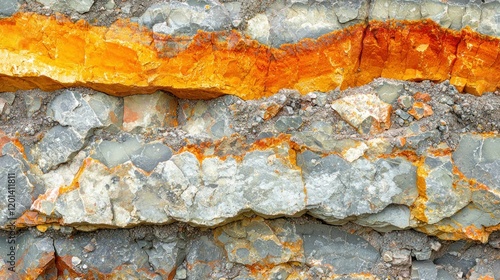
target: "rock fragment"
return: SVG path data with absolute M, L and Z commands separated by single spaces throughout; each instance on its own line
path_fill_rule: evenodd
M 132 238 L 127 230 L 120 229 L 118 230 L 103 230 L 92 234 L 82 235 L 77 235 L 70 239 L 63 237 L 54 238 L 54 247 L 57 254 L 58 269 L 60 274 L 73 278 L 90 278 L 96 271 L 102 277 L 113 277 L 120 278 L 120 275 L 145 279 L 151 279 L 148 273 L 149 268 L 148 257 L 146 253 Z M 95 250 L 91 252 L 86 252 L 81 249 L 95 239 Z M 74 262 L 80 259 L 80 263 L 75 267 Z M 84 264 L 87 268 L 83 269 Z
M 355 128 L 362 134 L 375 134 L 380 133 L 390 128 L 391 124 L 390 115 L 391 117 L 392 106 L 380 100 L 378 96 L 374 94 L 358 94 L 349 96 L 336 100 L 332 104 L 332 108 L 347 122 Z
M 400 202 L 407 201 L 411 204 L 417 194 L 411 191 L 407 193 L 407 190 L 416 187 L 399 180 L 406 176 L 410 177 L 414 176 L 415 169 L 412 165 L 403 159 L 385 160 L 379 160 L 373 163 L 364 159 L 360 159 L 350 164 L 338 156 L 332 155 L 323 158 L 316 154 L 308 151 L 297 155 L 297 163 L 302 169 L 305 186 L 308 191 L 307 203 L 310 213 L 327 221 L 334 222 L 353 216 L 379 212 L 392 203 L 396 201 Z
M 128 132 L 135 131 L 140 131 L 146 128 L 161 127 L 171 127 L 177 125 L 177 99 L 169 94 L 161 92 L 157 92 L 150 95 L 141 95 L 129 96 L 124 98 L 123 129 Z
M 11 16 L 19 10 L 20 4 L 18 0 L 1 0 L 0 3 L 0 17 L 5 16 Z
M 330 228 L 325 225 L 297 225 L 297 232 L 303 239 L 303 246 L 307 265 L 318 265 L 337 274 L 342 274 L 361 273 L 371 268 L 380 257 L 379 252 L 363 239 L 342 231 Z M 317 248 L 316 244 L 322 244 L 321 248 Z
M 5 183 L 0 184 L 0 190 L 3 194 L 0 198 L 0 228 L 5 228 L 11 222 L 22 215 L 24 211 L 29 210 L 31 204 L 33 200 L 38 194 L 39 190 L 37 191 L 35 185 L 30 181 L 31 175 L 28 170 L 28 165 L 26 162 L 11 155 L 0 156 L 0 180 Z
M 88 131 L 94 128 L 103 126 L 99 119 L 90 105 L 82 97 L 80 93 L 67 90 L 53 99 L 49 106 L 48 115 L 52 116 L 54 119 L 62 125 L 72 127 L 77 132 L 81 134 L 83 139 L 86 137 Z
M 281 263 L 292 262 L 304 262 L 304 257 L 302 249 L 302 241 L 295 231 L 295 227 L 284 220 L 275 220 L 271 222 L 267 222 L 260 218 L 233 223 L 216 230 L 215 234 L 218 241 L 222 243 L 228 255 L 228 259 L 232 262 L 247 265 L 277 265 Z
M 433 111 L 431 106 L 425 103 L 416 101 L 418 102 L 416 102 L 413 103 L 412 108 L 407 112 L 411 115 L 416 119 L 419 120 L 425 117 L 431 116 L 433 115 Z
M 83 0 L 79 1 L 73 0 L 68 1 L 62 0 L 38 0 L 36 1 L 40 3 L 51 9 L 62 12 L 67 11 L 75 11 L 82 14 L 88 12 L 94 3 L 94 0 Z
M 417 261 L 412 263 L 412 268 L 411 279 L 418 280 L 437 280 L 438 271 L 436 266 L 430 261 Z
M 84 146 L 84 139 L 81 134 L 76 131 L 71 127 L 58 125 L 50 129 L 44 136 L 37 146 L 35 152 L 35 156 L 38 160 L 38 164 L 43 172 L 47 172 L 61 164 L 66 162 L 75 156 Z
M 212 274 L 214 270 L 222 266 L 221 260 L 223 255 L 223 250 L 217 246 L 213 238 L 205 236 L 200 236 L 192 245 L 190 251 L 187 256 L 186 261 L 187 259 L 188 274 L 192 276 L 193 279 L 208 279 L 212 278 Z

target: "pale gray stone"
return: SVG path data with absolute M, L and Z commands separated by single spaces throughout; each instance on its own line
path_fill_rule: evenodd
M 223 252 L 222 248 L 218 247 L 212 237 L 202 236 L 195 240 L 191 246 L 188 254 L 186 258 L 188 271 L 189 279 L 197 280 L 212 279 L 211 275 L 215 268 L 222 268 L 222 262 Z
M 246 34 L 253 39 L 263 44 L 270 44 L 270 30 L 271 28 L 268 16 L 265 14 L 258 14 L 249 20 L 248 19 L 247 25 Z
M 328 3 L 315 3 L 311 5 L 298 3 L 284 6 L 278 2 L 269 8 L 266 13 L 269 19 L 270 27 L 270 35 L 269 44 L 273 46 L 277 47 L 285 43 L 293 43 L 305 38 L 315 38 L 335 30 L 341 29 L 342 27 L 338 20 L 333 7 Z M 315 19 L 313 24 L 310 20 L 311 17 Z M 345 19 L 350 18 L 348 15 Z
M 64 11 L 73 10 L 77 12 L 82 14 L 88 12 L 94 3 L 94 0 L 35 0 L 38 2 L 54 10 L 59 11 Z
M 297 163 L 302 169 L 306 189 L 308 190 L 307 207 L 311 214 L 330 222 L 340 221 L 352 216 L 379 212 L 393 202 L 393 198 L 404 191 L 396 182 L 395 177 L 404 174 L 415 171 L 410 163 L 402 159 L 394 160 L 378 160 L 373 163 L 365 159 L 359 159 L 350 164 L 336 155 L 321 157 L 311 152 L 307 151 L 297 155 Z
M 397 100 L 400 95 L 400 93 L 404 90 L 403 85 L 402 83 L 384 82 L 383 84 L 375 89 L 380 99 L 384 102 L 391 104 Z
M 435 224 L 429 224 L 425 226 L 427 232 L 431 233 L 434 232 L 438 233 L 440 228 L 449 228 L 454 231 L 458 231 L 462 229 L 464 225 L 474 226 L 477 228 L 487 227 L 496 225 L 500 224 L 500 217 L 486 213 L 479 207 L 473 203 L 471 203 L 463 208 L 455 214 L 449 218 L 446 218 L 440 221 Z
M 389 12 L 388 10 L 389 19 L 406 20 L 417 20 L 421 19 L 421 11 L 420 0 L 391 0 L 391 3 L 389 5 Z
M 466 8 L 464 5 L 458 5 L 460 4 L 453 5 L 452 3 L 448 3 L 448 10 L 447 12 L 450 19 L 450 28 L 455 30 L 459 30 L 463 28 L 462 23 L 465 14 Z
M 474 30 L 478 28 L 480 22 L 481 16 L 481 7 L 475 3 L 471 3 L 471 4 L 467 6 L 462 19 L 462 27 L 464 27 L 468 26 Z
M 285 132 L 291 130 L 295 130 L 299 128 L 302 124 L 302 117 L 298 116 L 285 116 L 278 118 L 275 124 L 275 127 L 278 132 Z
M 49 105 L 49 108 L 46 113 L 51 116 L 63 126 L 70 126 L 84 138 L 87 136 L 88 131 L 95 128 L 104 126 L 103 125 L 94 111 L 78 92 L 66 90 L 61 94 L 55 97 Z
M 272 151 L 268 150 L 251 152 L 246 154 L 239 170 L 238 176 L 245 186 L 245 190 L 244 197 L 251 209 L 258 213 L 271 216 L 284 215 L 292 215 L 304 209 L 306 197 L 300 171 L 290 166 L 289 163 L 279 158 L 288 158 L 288 154 L 290 147 L 287 145 L 282 147 L 280 153 L 276 154 Z
M 373 0 L 371 4 L 369 17 L 373 20 L 381 20 L 383 21 L 389 19 L 389 8 L 390 0 Z
M 54 246 L 56 251 L 59 256 L 77 257 L 82 260 L 83 264 L 102 273 L 110 273 L 121 266 L 129 265 L 138 270 L 149 270 L 148 256 L 145 251 L 141 249 L 139 245 L 130 235 L 129 231 L 124 229 L 117 229 L 113 230 L 101 230 L 91 234 L 80 234 L 76 235 L 71 238 L 65 237 L 57 237 L 54 241 Z M 91 252 L 86 252 L 81 249 L 89 243 L 95 244 L 95 250 Z
M 352 139 L 335 139 L 333 134 L 334 129 L 332 125 L 328 123 L 321 121 L 315 121 L 310 125 L 304 128 L 303 128 L 301 132 L 291 132 L 292 136 L 293 134 L 292 140 L 300 144 L 307 146 L 311 151 L 328 153 L 335 152 L 341 154 L 347 149 L 357 147 L 360 142 Z
M 181 264 L 186 256 L 185 248 L 185 244 L 180 240 L 176 240 L 172 237 L 170 242 L 163 242 L 157 239 L 153 240 L 151 248 L 145 250 L 148 255 L 148 260 L 154 270 L 165 278 L 168 278 L 171 273 Z
M 170 12 L 170 6 L 163 3 L 156 3 L 147 8 L 147 9 L 141 17 L 140 16 L 139 22 L 146 26 L 150 27 L 148 28 L 153 28 L 154 25 L 165 21 L 167 16 Z
M 484 184 L 491 190 L 478 190 L 473 192 L 472 198 L 477 208 L 488 213 L 488 216 L 494 220 L 500 220 L 500 212 L 495 204 L 500 200 L 498 193 L 500 189 L 500 162 L 500 137 L 488 137 L 484 138 L 479 135 L 467 134 L 463 135 L 457 148 L 453 154 L 453 160 L 455 164 L 466 177 L 475 179 L 479 182 Z
M 194 35 L 198 30 L 211 31 L 218 31 L 230 28 L 232 21 L 228 10 L 221 4 L 217 1 L 201 0 L 187 2 L 171 1 L 167 3 L 158 4 L 154 5 L 147 9 L 145 13 L 139 18 L 139 22 L 153 29 L 153 31 L 171 35 L 177 34 Z
M 219 139 L 233 134 L 234 130 L 231 123 L 234 122 L 235 114 L 239 107 L 234 104 L 239 99 L 236 97 L 227 96 L 229 97 L 220 98 L 208 101 L 197 101 L 179 100 L 179 112 L 178 121 L 181 128 L 190 134 L 201 137 L 208 137 L 214 139 Z
M 20 6 L 20 4 L 18 0 L 0 0 L 0 17 L 3 16 L 10 16 L 17 12 Z
M 153 94 L 128 96 L 124 98 L 123 129 L 128 132 L 133 132 L 137 133 L 154 128 L 159 128 L 170 127 L 175 124 L 177 116 L 177 107 L 178 103 L 177 98 L 167 93 L 158 91 Z
M 6 101 L 10 105 L 12 105 L 16 97 L 16 95 L 12 93 L 8 92 L 2 92 L 4 93 L 0 93 L 0 97 Z
M 98 144 L 94 152 L 91 157 L 98 160 L 103 163 L 107 166 L 111 168 L 124 163 L 130 160 L 133 155 L 134 155 L 137 164 L 138 163 L 144 167 L 151 167 L 154 163 L 156 161 L 167 156 L 168 156 L 168 152 L 162 149 L 163 155 L 157 155 L 158 157 L 147 164 L 141 156 L 140 154 L 144 152 L 145 146 L 142 146 L 138 139 L 134 137 L 132 137 L 123 142 L 107 141 L 103 141 Z M 150 152 L 148 147 L 147 155 Z
M 25 102 L 28 114 L 28 117 L 30 117 L 41 108 L 41 101 L 42 101 L 41 97 L 26 95 L 25 98 Z
M 500 36 L 500 2 L 495 1 L 481 5 L 481 16 L 479 24 L 477 31 L 478 31 L 484 34 L 496 36 Z
M 447 156 L 437 157 L 427 156 L 424 163 L 428 173 L 425 179 L 427 199 L 424 212 L 426 216 L 428 224 L 433 224 L 444 218 L 449 217 L 464 207 L 469 203 L 471 196 L 471 192 L 469 186 L 457 183 L 454 187 L 453 184 L 454 178 L 453 180 L 451 157 Z
M 30 167 L 25 162 L 10 155 L 0 156 L 0 182 L 2 182 L 0 185 L 0 227 L 5 227 L 9 222 L 13 222 L 27 210 L 29 209 L 33 199 L 39 194 L 34 193 L 35 189 L 31 182 L 29 181 L 27 171 Z M 9 185 L 9 179 L 14 179 L 14 183 Z M 9 176 L 10 174 L 14 176 Z
M 431 19 L 435 22 L 446 28 L 450 27 L 452 21 L 448 13 L 448 5 L 445 3 L 429 0 L 423 0 L 421 4 L 421 12 L 422 18 L 427 18 Z
M 371 1 L 365 0 L 357 0 L 355 1 L 334 1 L 333 6 L 339 22 L 343 24 L 355 20 L 364 21 L 368 14 L 369 2 Z
M 132 204 L 135 209 L 134 215 L 137 220 L 153 224 L 159 224 L 173 221 L 167 214 L 165 208 L 169 208 L 169 199 L 172 199 L 172 194 L 169 188 L 163 186 L 168 185 L 157 182 L 164 180 L 157 173 L 153 173 L 149 178 L 149 180 L 145 183 L 138 180 L 129 180 L 128 183 L 131 184 L 137 183 L 140 187 L 136 195 L 132 200 Z M 130 204 L 130 201 L 121 201 L 121 202 L 127 209 L 127 203 Z M 121 197 L 117 197 L 117 203 L 120 204 L 120 198 Z M 124 199 L 128 200 L 128 198 Z
M 324 269 L 329 270 L 337 274 L 347 274 L 367 272 L 375 265 L 380 257 L 379 252 L 365 240 L 359 237 L 326 225 L 314 224 L 296 225 L 297 233 L 303 238 L 303 246 L 307 265 L 312 266 L 320 266 Z
M 461 137 L 459 145 L 453 154 L 453 159 L 455 164 L 466 177 L 473 178 L 495 190 L 500 190 L 500 137 L 488 137 L 484 138 L 479 135 L 466 134 Z
M 172 154 L 172 150 L 167 146 L 163 144 L 159 143 L 150 143 L 145 145 L 141 148 L 131 153 L 130 154 L 130 158 L 135 166 L 140 168 L 148 172 L 151 172 L 157 166 L 159 162 L 165 161 L 171 158 Z
M 411 216 L 409 207 L 404 205 L 390 205 L 378 213 L 373 214 L 366 216 L 362 216 L 355 220 L 355 223 L 363 226 L 370 227 L 382 232 L 388 232 L 388 231 L 405 229 L 410 227 L 410 220 Z
M 402 1 L 396 0 L 376 0 L 371 3 L 371 7 L 369 17 L 370 19 L 381 20 L 385 21 L 389 19 L 408 20 L 417 20 L 421 18 L 421 4 L 419 0 L 406 0 Z
M 208 158 L 203 161 L 203 170 L 200 170 L 200 163 L 194 155 L 189 152 L 185 152 L 174 156 L 169 160 L 158 165 L 149 180 L 151 187 L 147 187 L 152 190 L 148 197 L 155 193 L 154 189 L 158 189 L 159 195 L 165 197 L 163 201 L 152 200 L 154 204 L 165 203 L 163 207 L 168 215 L 178 220 L 205 225 L 215 225 L 230 217 L 234 217 L 245 205 L 242 187 L 236 176 L 237 169 L 235 160 L 230 158 L 222 162 L 216 158 Z M 144 202 L 142 207 L 136 204 L 137 209 L 147 207 L 147 200 L 142 200 L 142 193 L 137 200 Z
M 63 217 L 65 223 L 69 225 L 76 224 L 90 224 L 113 225 L 115 219 L 109 191 L 108 190 L 115 182 L 112 175 L 107 174 L 106 170 L 96 163 L 85 169 L 78 181 L 78 188 L 62 194 L 58 198 L 55 204 L 55 213 Z M 49 215 L 52 213 L 44 213 Z
M 431 261 L 414 261 L 412 264 L 411 279 L 414 280 L 435 280 L 439 279 L 437 277 L 438 273 L 437 268 Z
M 71 160 L 84 145 L 84 139 L 81 134 L 76 131 L 71 127 L 65 127 L 58 125 L 49 130 L 38 144 L 35 151 L 35 156 L 42 171 L 45 173 L 61 164 Z
M 96 116 L 103 127 L 114 126 L 115 130 L 121 128 L 123 122 L 123 118 L 124 102 L 123 98 L 114 97 L 100 92 L 94 92 L 93 94 L 87 95 L 83 98 L 88 104 L 93 111 Z M 89 117 L 87 116 L 81 116 L 84 117 Z
M 500 203 L 500 198 L 497 193 L 490 190 L 475 190 L 472 194 L 472 201 L 477 208 L 482 211 L 492 219 L 495 220 L 500 221 L 500 209 L 498 206 Z

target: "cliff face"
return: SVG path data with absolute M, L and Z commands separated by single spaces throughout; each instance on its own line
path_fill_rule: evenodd
M 0 89 L 0 261 L 1 277 L 16 279 L 340 279 L 500 279 L 500 93 L 500 2 L 434 1 L 205 1 L 171 2 L 55 1 L 22 2 L 8 0 L 0 4 Z

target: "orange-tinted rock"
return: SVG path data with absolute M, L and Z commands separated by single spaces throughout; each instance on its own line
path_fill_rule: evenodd
M 443 81 L 449 78 L 456 55 L 457 46 L 461 38 L 461 33 L 441 28 L 431 21 L 411 22 L 393 22 L 385 23 L 372 21 L 366 29 L 361 58 L 360 69 L 358 76 L 357 85 L 363 85 L 378 77 L 382 77 L 403 80 L 419 81 L 424 80 Z
M 433 115 L 433 111 L 431 106 L 422 102 L 415 102 L 410 110 L 408 110 L 408 113 L 414 117 L 415 119 L 419 120 L 424 117 L 427 117 Z
M 431 96 L 427 93 L 418 92 L 413 95 L 414 99 L 419 100 L 417 101 L 427 102 L 431 101 Z
M 38 279 L 39 277 L 43 277 L 43 279 L 57 279 L 57 270 L 55 264 L 55 256 L 54 252 L 44 252 L 39 259 L 38 257 L 37 263 L 24 263 L 25 256 L 22 256 L 20 261 L 16 264 L 19 266 L 26 269 L 21 269 L 18 273 L 21 279 Z
M 49 90 L 72 86 L 83 86 L 114 95 L 125 95 L 167 90 L 183 98 L 211 98 L 224 94 L 233 94 L 245 99 L 255 99 L 273 94 L 283 88 L 293 88 L 305 93 L 315 90 L 325 91 L 365 84 L 378 77 L 417 81 L 423 80 L 442 81 L 448 79 L 461 90 L 477 94 L 487 91 L 492 91 L 500 87 L 500 62 L 499 49 L 500 39 L 481 35 L 470 30 L 458 32 L 445 29 L 431 21 L 409 21 L 371 22 L 367 25 L 357 25 L 313 39 L 305 39 L 297 43 L 284 45 L 279 48 L 271 48 L 244 37 L 235 31 L 225 32 L 200 32 L 191 38 L 166 36 L 124 21 L 119 21 L 110 27 L 92 26 L 82 21 L 74 23 L 61 16 L 49 17 L 33 14 L 18 14 L 13 17 L 0 20 L 0 33 L 3 39 L 0 43 L 0 91 L 38 88 Z
M 51 224 L 58 224 L 61 222 L 58 218 L 48 217 L 45 215 L 35 211 L 25 211 L 22 216 L 17 219 L 15 223 L 16 227 L 21 228 L 29 227 L 33 226 Z
M 464 91 L 479 95 L 487 91 L 494 91 L 500 87 L 500 39 L 482 36 L 469 30 L 462 31 L 461 40 L 457 48 L 457 59 L 452 69 L 450 82 L 457 87 L 460 91 Z

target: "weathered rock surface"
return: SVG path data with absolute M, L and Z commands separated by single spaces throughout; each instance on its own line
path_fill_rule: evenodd
M 499 26 L 500 5 L 498 1 L 377 0 L 373 1 L 280 1 L 206 0 L 170 1 L 0 1 L 0 91 L 32 90 L 0 93 L 0 279 L 436 279 L 500 279 L 499 231 L 500 227 L 500 109 Z
M 227 96 L 208 101 L 181 100 L 160 92 L 150 96 L 106 97 L 99 93 L 81 95 L 77 92 L 63 91 L 47 104 L 48 113 L 57 125 L 50 129 L 33 148 L 22 150 L 23 144 L 13 145 L 7 136 L 5 150 L 35 165 L 24 167 L 23 172 L 32 174 L 28 183 L 39 187 L 22 187 L 30 199 L 16 217 L 18 226 L 36 226 L 41 229 L 57 224 L 88 230 L 103 227 L 128 227 L 143 224 L 161 224 L 180 221 L 200 226 L 218 226 L 250 212 L 266 217 L 295 216 L 307 213 L 331 224 L 344 224 L 350 221 L 382 231 L 412 228 L 447 239 L 472 239 L 486 242 L 488 236 L 500 223 L 496 191 L 497 135 L 493 134 L 456 133 L 462 138 L 447 139 L 445 130 L 427 128 L 449 123 L 446 128 L 455 131 L 465 128 L 458 120 L 466 118 L 466 113 L 448 114 L 457 105 L 445 98 L 459 99 L 456 90 L 440 98 L 426 92 L 442 93 L 442 87 L 438 85 L 406 84 L 383 102 L 373 92 L 386 92 L 388 81 L 382 81 L 371 86 L 329 95 L 310 94 L 302 96 L 292 91 L 284 91 L 272 97 L 253 101 L 243 101 L 233 96 Z M 439 109 L 437 113 L 419 120 L 409 118 L 402 122 L 402 112 L 411 109 L 415 102 L 424 102 Z M 374 135 L 353 126 L 364 118 L 372 119 L 371 128 L 388 124 Z M 130 129 L 129 115 L 145 116 L 137 127 Z M 476 98 L 496 104 L 498 97 L 490 95 Z M 486 126 L 491 119 L 484 119 L 468 129 Z M 71 131 L 74 137 L 66 137 L 65 131 Z M 393 111 L 391 107 L 400 108 L 401 112 Z
M 258 217 L 249 217 L 212 230 L 193 228 L 180 223 L 164 226 L 142 226 L 131 229 L 101 230 L 90 232 L 77 232 L 61 228 L 61 232 L 47 232 L 42 237 L 34 230 L 28 230 L 17 233 L 14 239 L 5 232 L 0 232 L 0 275 L 6 279 L 30 279 L 40 277 L 47 279 L 124 279 L 217 279 L 221 278 L 246 279 L 260 279 L 297 277 L 301 279 L 375 279 L 400 276 L 415 279 L 460 279 L 459 275 L 474 275 L 475 279 L 498 276 L 499 251 L 490 247 L 462 241 L 453 243 L 444 242 L 410 231 L 383 235 L 352 225 L 342 227 L 325 225 L 311 218 L 301 219 L 265 219 Z M 10 266 L 8 253 L 15 256 L 14 273 L 8 270 Z M 15 240 L 15 250 L 10 250 L 8 240 Z M 418 260 L 411 261 L 412 256 Z
M 35 0 L 38 2 L 56 11 L 75 11 L 79 13 L 83 13 L 88 12 L 94 3 L 94 0 L 82 0 L 78 1 L 72 0 L 67 1 L 59 0 Z

